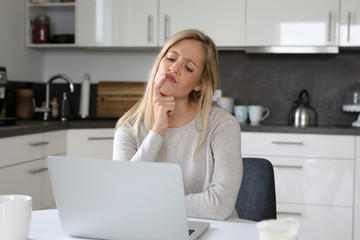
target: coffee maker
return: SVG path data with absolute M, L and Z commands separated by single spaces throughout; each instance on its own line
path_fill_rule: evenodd
M 5 85 L 7 84 L 7 80 L 6 69 L 5 67 L 0 66 L 0 112 L 1 112 L 3 105 L 3 104 L 5 100 Z
M 6 125 L 10 125 L 15 124 L 15 117 L 9 117 L 1 116 L 1 112 L 4 106 L 6 96 L 5 91 L 6 90 L 5 86 L 7 83 L 7 79 L 6 68 L 1 66 L 0 67 L 0 126 Z

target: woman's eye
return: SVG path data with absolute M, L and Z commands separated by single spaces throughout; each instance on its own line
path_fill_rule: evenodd
M 167 57 L 167 60 L 172 62 L 176 60 L 170 57 Z
M 186 66 L 185 67 L 188 72 L 192 72 L 194 71 L 190 68 Z

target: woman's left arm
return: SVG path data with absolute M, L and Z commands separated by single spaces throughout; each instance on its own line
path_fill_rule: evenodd
M 231 216 L 235 208 L 235 204 L 241 184 L 243 170 L 241 154 L 241 145 L 240 141 L 241 135 L 240 126 L 237 120 L 232 115 L 226 115 L 226 116 L 218 119 L 212 123 L 211 130 L 208 134 L 211 134 L 210 145 L 214 165 L 210 184 L 207 190 L 201 193 L 190 194 L 185 197 L 187 212 L 189 217 L 205 218 L 223 220 Z

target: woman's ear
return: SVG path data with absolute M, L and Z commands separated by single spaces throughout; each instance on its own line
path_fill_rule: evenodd
M 202 86 L 197 86 L 193 89 L 196 91 L 200 91 L 202 88 Z
M 199 83 L 199 84 L 194 87 L 194 91 L 200 91 L 202 88 L 202 82 Z

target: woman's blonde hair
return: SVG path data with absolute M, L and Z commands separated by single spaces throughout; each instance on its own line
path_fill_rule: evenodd
M 145 128 L 149 131 L 153 127 L 154 116 L 152 104 L 153 104 L 153 99 L 155 78 L 160 62 L 167 52 L 169 48 L 179 41 L 186 39 L 192 39 L 201 42 L 205 52 L 205 60 L 203 72 L 200 80 L 202 84 L 202 87 L 200 91 L 192 91 L 189 95 L 190 100 L 197 102 L 197 111 L 201 111 L 200 119 L 200 127 L 197 123 L 197 128 L 202 131 L 201 137 L 194 153 L 195 156 L 205 139 L 206 135 L 206 130 L 208 125 L 208 121 L 212 104 L 212 98 L 218 84 L 219 75 L 218 66 L 218 55 L 216 46 L 212 39 L 199 30 L 193 29 L 189 29 L 177 33 L 170 38 L 160 52 L 157 57 L 149 77 L 143 97 L 127 112 L 118 120 L 115 129 L 116 130 L 122 125 L 131 121 L 132 126 L 137 134 L 139 130 L 141 123 L 144 122 Z

